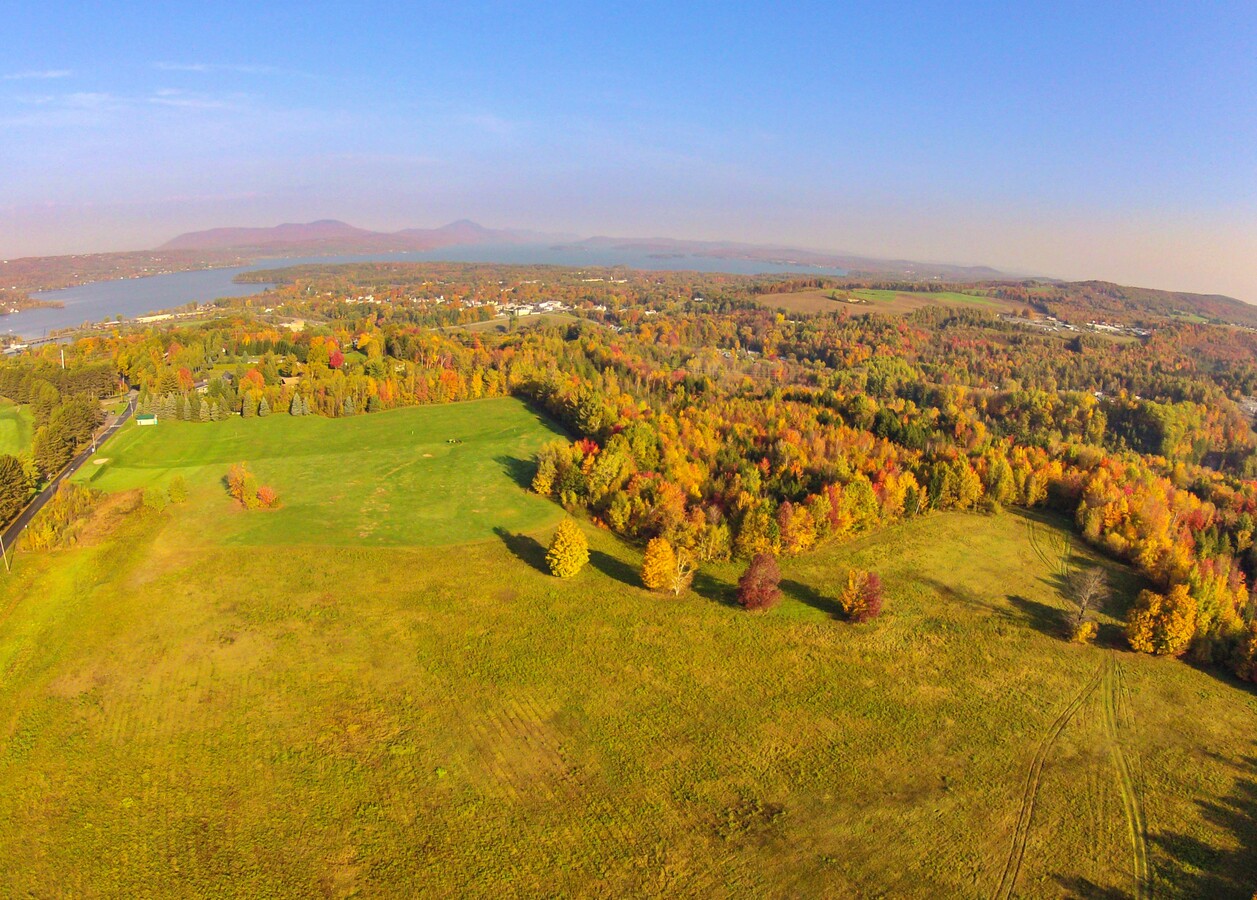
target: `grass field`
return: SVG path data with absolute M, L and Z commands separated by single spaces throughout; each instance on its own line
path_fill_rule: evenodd
M 583 321 L 580 317 L 562 312 L 558 313 L 546 313 L 516 318 L 516 330 L 522 330 L 543 325 L 557 325 L 570 324 Z M 447 328 L 478 332 L 508 333 L 510 329 L 509 320 L 504 316 L 485 321 L 472 323 L 460 326 L 447 326 Z
M 7 400 L 0 399 L 0 454 L 16 455 L 30 449 L 34 431 L 32 415 L 28 407 L 17 405 Z
M 122 514 L 128 495 L 116 495 L 76 549 L 19 556 L 14 574 L 0 583 L 0 867 L 11 895 L 136 896 L 920 896 L 1250 896 L 1256 877 L 1257 697 L 1186 665 L 1061 640 L 1060 529 L 1053 521 L 1017 516 L 938 515 L 783 564 L 785 601 L 769 614 L 748 614 L 730 605 L 736 566 L 713 567 L 679 600 L 650 595 L 635 585 L 640 552 L 591 528 L 592 564 L 568 582 L 541 571 L 550 526 L 457 547 L 378 546 L 351 527 L 335 532 L 341 546 L 255 545 L 189 538 L 230 515 L 209 483 L 237 448 L 206 426 L 160 427 L 105 448 L 130 463 L 98 477 L 117 489 L 183 467 L 201 485 L 187 505 Z M 279 459 L 258 425 L 293 447 L 350 446 L 375 427 L 386 444 L 415 421 L 419 448 L 449 431 L 515 427 L 539 440 L 543 427 L 512 403 L 476 403 L 351 419 L 232 423 L 260 469 Z M 834 592 L 849 564 L 876 567 L 888 585 L 883 618 L 856 628 L 832 619 Z M 274 470 L 277 482 L 324 466 L 314 454 Z M 163 449 L 161 468 L 140 471 L 143 441 Z M 340 466 L 375 466 L 343 451 Z M 1113 640 L 1116 621 L 1108 615 L 1101 640 Z M 1137 586 L 1115 568 L 1123 595 Z
M 501 398 L 466 404 L 408 408 L 338 420 L 280 414 L 246 420 L 238 417 L 216 424 L 163 421 L 153 428 L 130 423 L 97 455 L 108 462 L 87 465 L 74 477 L 106 492 L 151 487 L 163 490 L 176 474 L 183 474 L 193 501 L 180 529 L 184 540 L 197 544 L 236 543 L 267 547 L 298 544 L 445 545 L 492 538 L 495 528 L 532 529 L 558 521 L 557 508 L 520 488 L 536 449 L 557 434 L 548 424 L 515 399 Z M 223 481 L 230 465 L 245 460 L 261 481 L 278 489 L 283 507 L 267 511 L 244 511 L 227 496 Z
M 865 302 L 853 303 L 833 299 L 830 288 L 797 292 L 760 295 L 756 297 L 757 303 L 770 308 L 781 308 L 798 313 L 820 313 L 846 310 L 854 314 L 870 313 L 901 314 L 929 305 L 941 305 L 974 308 L 995 312 L 1010 312 L 1014 307 L 1003 300 L 954 292 L 905 292 L 885 290 L 858 289 L 848 293 Z M 839 291 L 840 296 L 847 292 Z

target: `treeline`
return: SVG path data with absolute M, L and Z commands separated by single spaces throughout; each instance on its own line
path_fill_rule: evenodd
M 104 421 L 99 399 L 115 394 L 118 382 L 116 371 L 110 363 L 78 364 L 64 368 L 45 361 L 19 360 L 0 365 L 0 395 L 20 404 L 28 405 L 33 418 L 34 432 L 30 451 L 16 456 L 0 456 L 0 525 L 6 525 L 25 505 L 40 484 L 60 471 L 91 438 L 95 430 Z
M 386 306 L 356 305 L 328 324 L 294 334 L 241 318 L 208 326 L 125 336 L 96 344 L 141 391 L 142 403 L 191 421 L 226 415 L 349 415 L 401 406 L 516 394 L 544 409 L 578 438 L 549 445 L 538 457 L 534 488 L 639 541 L 661 536 L 700 559 L 796 552 L 935 510 L 1049 506 L 1073 517 L 1086 540 L 1141 570 L 1158 588 L 1142 605 L 1141 627 L 1171 633 L 1157 617 L 1183 617 L 1190 601 L 1190 651 L 1198 658 L 1243 669 L 1242 659 L 1257 658 L 1253 640 L 1254 517 L 1257 513 L 1253 428 L 1233 400 L 1244 381 L 1227 378 L 1226 358 L 1242 358 L 1247 336 L 1215 328 L 1207 341 L 1196 326 L 1168 327 L 1146 342 L 1076 341 L 1017 329 L 984 312 L 926 308 L 907 316 L 791 317 L 729 304 L 697 303 L 693 297 L 720 296 L 720 282 L 633 278 L 627 286 L 596 282 L 588 290 L 621 303 L 606 313 L 615 328 L 589 322 L 496 335 L 435 332 L 391 319 Z M 524 285 L 495 283 L 487 273 L 474 290 L 509 292 Z M 1131 638 L 1138 646 L 1185 649 L 1141 634 Z M 571 297 L 587 289 L 568 275 L 560 290 Z M 293 304 L 316 283 L 291 285 Z

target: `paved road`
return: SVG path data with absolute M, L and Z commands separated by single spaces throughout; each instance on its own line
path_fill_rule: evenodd
M 62 482 L 79 470 L 94 453 L 91 445 L 74 457 L 70 462 L 6 529 L 0 537 L 6 552 L 11 550 L 22 532 L 54 494 Z M 94 444 L 98 448 L 122 426 L 132 416 L 134 409 L 134 396 L 130 396 L 127 406 L 117 419 L 102 431 Z

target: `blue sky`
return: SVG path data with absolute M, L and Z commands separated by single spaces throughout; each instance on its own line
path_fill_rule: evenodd
M 920 259 L 990 264 L 1015 270 L 1229 293 L 1257 302 L 1257 5 L 1246 3 L 889 4 L 334 4 L 4 4 L 6 53 L 0 65 L 0 256 L 150 246 L 186 229 L 335 217 L 373 229 L 428 226 L 467 216 L 489 225 L 576 233 L 740 239 Z

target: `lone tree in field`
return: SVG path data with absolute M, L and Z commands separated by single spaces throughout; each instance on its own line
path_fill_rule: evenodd
M 747 570 L 739 580 L 737 601 L 746 610 L 766 610 L 777 604 L 781 596 L 779 585 L 781 574 L 775 557 L 768 553 L 759 553 L 752 560 Z
M 546 562 L 552 574 L 561 578 L 569 578 L 577 574 L 589 560 L 589 552 L 586 537 L 574 520 L 566 517 L 559 525 L 552 540 L 546 555 Z
M 662 591 L 670 588 L 676 565 L 676 555 L 670 543 L 666 538 L 659 536 L 650 540 L 646 547 L 641 575 L 642 582 L 649 590 Z
M 1198 605 L 1185 584 L 1174 585 L 1165 595 L 1146 590 L 1142 591 L 1128 614 L 1126 632 L 1131 647 L 1137 651 L 1159 655 L 1178 655 L 1186 649 L 1195 631 Z
M 641 577 L 646 587 L 656 591 L 671 591 L 676 597 L 688 587 L 693 578 L 695 570 L 692 554 L 684 548 L 674 549 L 667 539 L 661 536 L 652 539 L 648 544 L 645 553 Z
M 848 572 L 847 582 L 839 598 L 840 605 L 851 622 L 860 623 L 868 621 L 876 617 L 881 613 L 884 601 L 882 584 L 878 575 L 872 572 L 858 569 L 853 569 Z
M 1111 595 L 1106 573 L 1099 566 L 1085 569 L 1075 569 L 1066 577 L 1065 594 L 1075 604 L 1076 610 L 1071 618 L 1071 640 L 1078 643 L 1089 643 L 1098 631 L 1098 624 L 1088 616 Z

